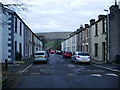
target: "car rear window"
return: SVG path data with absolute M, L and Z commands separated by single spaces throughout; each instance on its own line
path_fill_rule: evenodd
M 89 54 L 87 53 L 78 53 L 78 55 L 85 56 L 89 56 Z
M 46 53 L 37 53 L 34 55 L 44 55 Z
M 67 52 L 65 53 L 72 54 L 71 52 Z

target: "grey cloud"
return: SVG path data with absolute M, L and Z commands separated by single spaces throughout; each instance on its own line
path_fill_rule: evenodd
M 91 18 L 95 18 L 99 15 L 97 14 L 102 14 L 107 7 L 107 5 L 110 3 L 106 0 L 101 0 L 101 2 L 94 2 L 97 0 L 92 0 L 91 2 L 87 0 L 81 2 L 81 0 L 75 0 L 77 1 L 71 0 L 54 0 L 56 1 L 51 0 L 49 1 L 47 0 L 39 2 L 39 0 L 36 1 L 39 3 L 30 3 L 34 5 L 34 4 L 37 5 L 30 8 L 32 12 L 30 12 L 27 14 L 26 15 L 26 20 L 25 20 L 28 24 L 34 31 L 34 32 L 51 31 L 61 31 L 59 30 L 66 31 L 73 31 L 77 29 L 82 24 L 89 23 L 89 21 Z M 32 0 L 30 1 L 34 2 Z

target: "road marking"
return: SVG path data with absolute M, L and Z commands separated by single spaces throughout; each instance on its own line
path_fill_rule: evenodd
M 74 65 L 70 64 L 68 64 L 68 67 L 74 68 Z
M 92 63 L 92 65 L 97 67 L 106 69 L 112 71 L 119 72 L 120 74 L 120 70 L 114 69 L 109 68 L 98 65 L 93 65 Z
M 104 75 L 106 75 L 118 77 L 118 75 L 111 73 L 107 74 Z
M 21 74 L 25 72 L 26 70 L 32 66 L 32 64 L 30 64 L 30 65 L 21 71 L 18 72 L 21 73 Z
M 40 69 L 40 72 L 43 72 L 43 69 Z
M 91 74 L 91 76 L 103 77 L 100 75 L 100 74 Z
M 68 73 L 65 75 L 69 76 L 73 76 L 75 74 L 71 73 Z
M 28 70 L 24 71 L 27 72 L 28 72 Z

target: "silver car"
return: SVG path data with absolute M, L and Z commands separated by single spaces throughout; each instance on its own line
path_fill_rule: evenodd
M 34 56 L 34 62 L 36 62 L 45 61 L 47 64 L 48 58 L 48 56 L 46 51 L 37 51 Z
M 89 54 L 88 53 L 80 52 L 74 52 L 72 57 L 71 57 L 73 62 L 75 63 L 80 62 L 90 63 L 91 60 Z

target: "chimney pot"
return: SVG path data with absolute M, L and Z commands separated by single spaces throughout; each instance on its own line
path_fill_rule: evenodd
M 105 17 L 105 15 L 99 15 L 98 17 L 98 21 L 99 20 Z
M 95 19 L 91 19 L 90 21 L 90 25 L 94 24 L 95 23 Z
M 81 31 L 83 29 L 83 25 L 81 25 L 80 28 Z
M 87 28 L 89 25 L 90 24 L 85 24 L 85 28 Z

